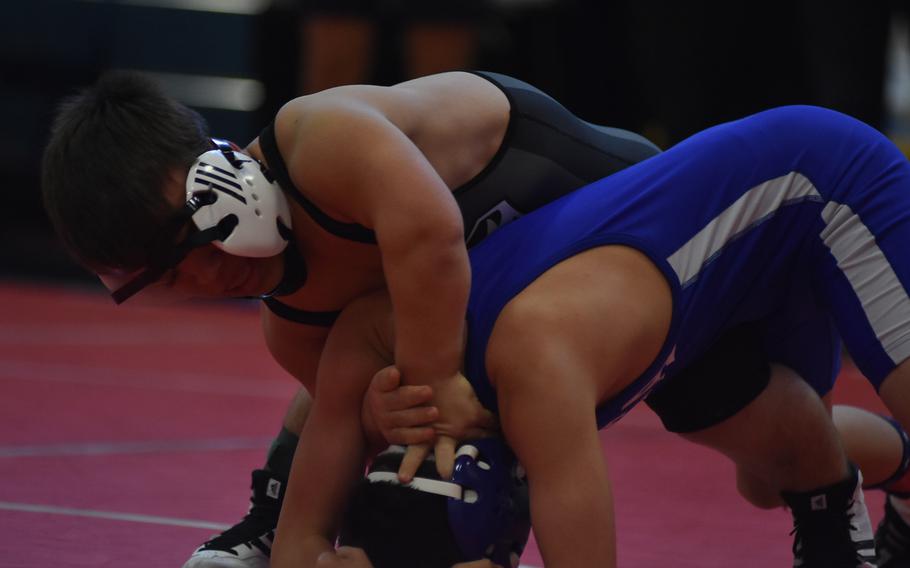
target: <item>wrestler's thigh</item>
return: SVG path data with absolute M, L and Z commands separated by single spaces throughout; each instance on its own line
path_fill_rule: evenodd
M 673 376 L 645 400 L 658 415 L 668 431 L 682 434 L 695 432 L 712 427 L 736 415 L 760 395 L 769 383 L 772 363 L 789 369 L 807 383 L 820 396 L 826 395 L 832 388 L 840 367 L 840 339 L 828 315 L 812 304 L 811 298 L 800 295 L 791 299 L 790 305 L 765 320 L 741 324 L 724 332 L 705 353 L 684 368 L 674 372 Z

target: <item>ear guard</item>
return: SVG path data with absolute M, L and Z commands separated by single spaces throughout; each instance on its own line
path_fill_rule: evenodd
M 233 255 L 247 257 L 268 257 L 276 255 L 283 251 L 290 237 L 291 219 L 288 203 L 280 187 L 256 160 L 241 154 L 236 154 L 230 144 L 224 140 L 212 139 L 217 149 L 206 152 L 199 156 L 191 167 L 186 180 L 187 200 L 201 192 L 214 192 L 215 198 L 211 203 L 201 207 L 192 215 L 193 222 L 202 232 L 233 216 L 236 220 L 232 231 L 223 239 L 212 241 L 215 246 Z
M 524 472 L 514 455 L 500 438 L 485 438 L 463 444 L 457 452 L 452 481 L 462 487 L 462 498 L 448 500 L 449 521 L 455 539 L 467 559 L 489 558 L 495 563 L 505 567 L 511 566 L 510 555 L 514 553 L 520 556 L 527 542 L 531 528 L 528 490 Z
M 498 438 L 484 438 L 465 443 L 458 449 L 453 475 L 450 482 L 416 476 L 407 486 L 415 490 L 441 495 L 447 498 L 448 521 L 453 537 L 466 560 L 475 560 L 486 558 L 503 567 L 511 566 L 511 554 L 520 556 L 527 542 L 531 528 L 528 489 L 523 469 L 510 449 Z M 397 473 L 392 471 L 372 471 L 366 477 L 372 482 L 399 483 Z

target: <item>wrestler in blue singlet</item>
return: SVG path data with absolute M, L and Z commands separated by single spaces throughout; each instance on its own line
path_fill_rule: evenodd
M 537 277 L 562 260 L 590 248 L 612 244 L 631 245 L 651 258 L 670 282 L 674 304 L 673 323 L 662 351 L 647 371 L 618 396 L 598 408 L 598 424 L 602 427 L 616 420 L 662 380 L 672 381 L 675 372 L 698 358 L 723 333 L 749 321 L 757 324 L 769 358 L 795 369 L 822 395 L 829 391 L 838 371 L 841 335 L 860 369 L 876 387 L 897 364 L 910 356 L 910 254 L 903 246 L 910 241 L 910 163 L 885 137 L 867 125 L 839 113 L 814 107 L 794 106 L 767 111 L 699 133 L 661 155 L 580 189 L 497 231 L 471 251 L 472 273 L 483 276 L 473 282 L 470 300 L 466 373 L 485 406 L 497 408 L 484 366 L 484 353 L 495 321 L 504 306 Z

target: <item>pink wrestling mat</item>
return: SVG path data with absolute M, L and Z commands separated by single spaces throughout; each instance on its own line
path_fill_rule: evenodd
M 270 439 L 276 432 L 296 384 L 272 362 L 260 337 L 257 312 L 252 302 L 172 308 L 115 307 L 105 295 L 82 290 L 0 283 L 0 479 L 0 568 L 101 567 L 122 568 L 178 568 L 204 538 L 237 520 L 246 511 L 250 470 L 262 465 Z M 732 467 L 722 458 L 663 432 L 656 418 L 642 405 L 602 437 L 616 492 L 620 566 L 693 568 L 786 566 L 792 563 L 789 514 L 784 511 L 758 511 L 745 504 L 735 493 Z M 868 386 L 849 368 L 838 386 L 837 398 L 877 410 L 880 406 Z M 871 491 L 867 497 L 875 523 L 881 515 L 881 496 Z M 542 565 L 533 545 L 521 561 L 528 566 Z

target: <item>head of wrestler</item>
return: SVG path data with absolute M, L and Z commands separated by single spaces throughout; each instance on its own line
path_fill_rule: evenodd
M 339 544 L 363 549 L 374 568 L 451 568 L 487 558 L 502 568 L 515 568 L 530 532 L 529 498 L 524 480 L 513 483 L 505 491 L 501 477 L 498 482 L 482 479 L 484 475 L 494 477 L 499 464 L 494 464 L 492 473 L 481 455 L 468 466 L 465 476 L 473 481 L 466 484 L 458 479 L 458 473 L 450 480 L 441 480 L 431 456 L 421 465 L 411 483 L 402 486 L 397 480 L 397 471 L 404 453 L 404 447 L 393 446 L 373 459 L 367 474 L 355 488 L 343 518 L 339 538 Z
M 43 159 L 42 188 L 45 209 L 62 242 L 79 262 L 100 276 L 112 293 L 133 283 L 129 296 L 141 291 L 145 297 L 231 297 L 260 295 L 274 288 L 282 275 L 281 255 L 253 258 L 227 253 L 215 246 L 212 238 L 189 238 L 201 231 L 194 225 L 186 176 L 201 154 L 213 150 L 216 143 L 208 136 L 207 125 L 200 115 L 165 95 L 154 82 L 138 74 L 117 72 L 104 75 L 97 83 L 64 101 L 59 107 Z M 205 205 L 214 192 L 200 192 L 193 206 Z

